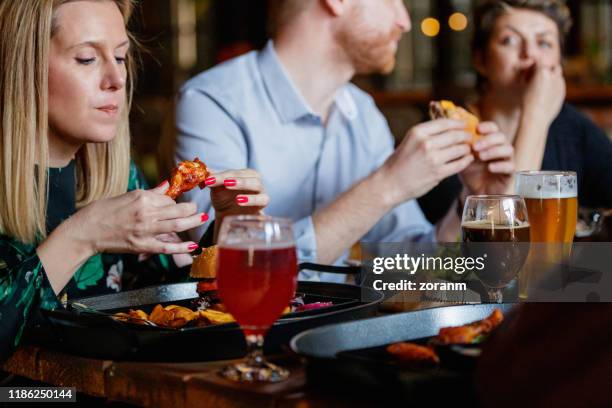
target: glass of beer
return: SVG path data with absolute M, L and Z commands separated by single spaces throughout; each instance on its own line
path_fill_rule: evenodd
M 264 335 L 288 306 L 295 293 L 297 282 L 297 258 L 291 220 L 255 215 L 241 215 L 224 218 L 219 234 L 218 245 L 217 279 L 219 296 L 228 311 L 237 321 L 245 335 L 247 346 L 247 356 L 243 361 L 224 368 L 221 373 L 224 377 L 241 382 L 263 381 L 268 382 L 282 381 L 288 377 L 288 371 L 265 360 L 263 354 Z
M 540 243 L 533 246 L 532 253 L 529 262 L 529 267 L 525 268 L 519 280 L 519 294 L 521 298 L 526 298 L 529 287 L 536 277 L 534 274 L 535 270 L 543 270 L 555 265 L 567 266 L 571 253 L 571 247 L 576 229 L 578 204 L 577 195 L 578 189 L 576 173 L 559 171 L 526 171 L 517 173 L 516 182 L 516 193 L 525 199 L 531 227 L 531 240 L 535 243 Z
M 529 252 L 530 232 L 530 226 L 525 202 L 521 197 L 513 195 L 483 195 L 468 197 L 465 204 L 462 219 L 462 237 L 466 256 L 475 259 L 481 257 L 485 259 L 484 268 L 474 270 L 476 275 L 487 289 L 489 300 L 494 303 L 502 303 L 503 299 L 502 290 L 514 279 L 525 262 Z
M 516 184 L 516 193 L 525 199 L 530 221 L 532 242 L 543 242 L 572 243 L 576 229 L 578 204 L 577 197 L 577 174 L 573 172 L 539 171 L 526 171 L 517 173 Z

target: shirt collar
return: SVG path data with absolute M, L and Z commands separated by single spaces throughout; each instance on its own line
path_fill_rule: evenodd
M 352 96 L 347 87 L 343 87 L 337 94 L 335 100 L 335 104 L 343 115 L 347 119 L 351 121 L 358 117 L 358 111 L 357 106 Z
M 316 116 L 303 97 L 293 83 L 288 74 L 282 65 L 274 48 L 273 40 L 269 40 L 264 49 L 259 53 L 258 60 L 260 70 L 264 84 L 275 108 L 283 123 L 291 122 L 306 116 Z M 338 91 L 335 100 L 335 104 L 339 110 L 348 120 L 356 119 L 358 111 L 354 100 L 347 88 L 344 87 Z

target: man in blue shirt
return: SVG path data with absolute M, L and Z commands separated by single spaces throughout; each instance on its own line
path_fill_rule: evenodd
M 513 169 L 513 148 L 493 123 L 482 123 L 479 130 L 485 136 L 475 146 L 480 160 L 475 160 L 470 148 L 464 122 L 443 119 L 421 124 L 411 129 L 396 150 L 388 124 L 370 96 L 349 82 L 356 73 L 388 73 L 393 69 L 398 40 L 411 26 L 402 0 L 279 0 L 273 2 L 276 13 L 276 34 L 263 50 L 236 58 L 192 78 L 181 89 L 177 113 L 178 136 L 176 151 L 176 160 L 192 159 L 197 155 L 213 169 L 252 168 L 260 172 L 270 198 L 266 213 L 293 219 L 300 259 L 328 263 L 335 262 L 355 241 L 386 242 L 434 240 L 455 241 L 461 222 L 453 209 L 435 228 L 427 222 L 415 200 L 448 176 L 459 173 L 465 186 L 463 194 L 506 192 L 510 188 Z M 196 202 L 200 211 L 211 211 L 210 199 L 207 192 L 192 190 L 183 199 Z M 249 190 L 247 185 L 233 185 L 237 190 Z M 196 238 L 204 229 L 193 231 Z M 225 180 L 226 185 L 234 184 L 233 180 Z

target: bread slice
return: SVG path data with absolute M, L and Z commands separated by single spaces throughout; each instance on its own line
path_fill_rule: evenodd
M 218 249 L 216 245 L 203 249 L 201 254 L 193 259 L 193 262 L 190 273 L 190 277 L 200 279 L 212 279 L 216 278 L 216 268 Z

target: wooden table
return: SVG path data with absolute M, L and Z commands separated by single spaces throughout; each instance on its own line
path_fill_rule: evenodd
M 307 384 L 304 360 L 297 356 L 279 356 L 269 359 L 289 369 L 292 374 L 287 381 L 274 384 L 237 384 L 222 378 L 216 372 L 230 361 L 189 363 L 117 362 L 79 357 L 33 346 L 20 346 L 0 369 L 15 375 L 56 386 L 67 387 L 76 387 L 77 391 L 91 396 L 148 407 L 173 408 L 208 406 L 226 408 L 245 407 L 303 408 L 330 407 L 344 407 L 359 408 L 379 405 L 375 395 L 369 400 L 351 395 L 332 393 L 314 389 Z M 451 305 L 447 303 L 423 301 L 416 303 L 390 303 L 381 309 L 389 312 L 398 312 Z
M 229 362 L 175 363 L 116 362 L 78 357 L 31 346 L 20 346 L 1 369 L 13 374 L 56 386 L 73 387 L 84 394 L 142 406 L 171 408 L 205 406 L 218 407 L 262 407 L 289 408 L 328 407 L 349 407 L 371 406 L 376 401 L 362 401 L 350 396 L 333 395 L 307 387 L 304 364 L 298 357 L 289 356 L 273 359 L 291 370 L 291 377 L 285 382 L 273 384 L 237 384 L 219 377 L 216 371 Z

